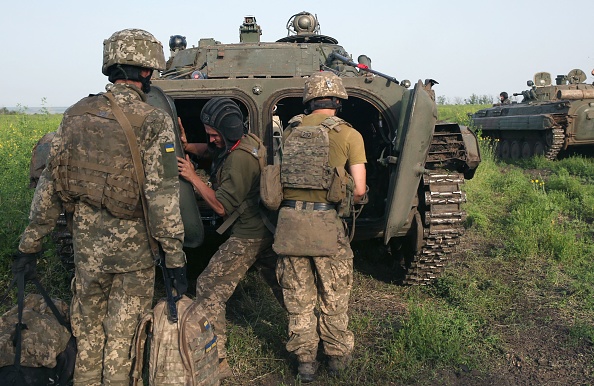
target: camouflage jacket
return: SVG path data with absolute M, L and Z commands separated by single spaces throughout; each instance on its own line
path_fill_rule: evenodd
M 143 115 L 147 117 L 136 133 L 146 177 L 143 189 L 147 197 L 149 220 L 152 234 L 162 246 L 168 267 L 182 266 L 186 261 L 182 246 L 184 233 L 179 206 L 179 185 L 175 152 L 169 151 L 174 142 L 173 122 L 167 114 L 144 103 L 145 96 L 137 87 L 120 84 L 108 85 L 122 110 L 126 113 Z M 89 271 L 118 273 L 147 268 L 154 264 L 148 241 L 144 218 L 125 219 L 112 216 L 105 208 L 96 208 L 82 201 L 76 201 L 74 205 L 73 224 L 73 240 L 76 264 L 81 264 Z M 31 253 L 41 250 L 43 238 L 53 229 L 63 206 L 56 189 L 56 180 L 52 171 L 55 160 L 59 158 L 61 149 L 68 145 L 88 148 L 89 154 L 93 152 L 93 137 L 101 130 L 123 130 L 108 111 L 103 114 L 90 116 L 86 114 L 68 114 L 73 111 L 81 111 L 80 107 L 96 98 L 106 99 L 99 94 L 81 100 L 66 111 L 61 124 L 52 143 L 46 169 L 42 173 L 32 203 L 29 217 L 31 221 L 21 237 L 19 248 L 22 252 Z M 64 133 L 72 132 L 71 128 L 88 132 L 88 136 L 77 136 L 78 143 L 71 143 Z M 106 132 L 104 136 L 109 138 L 110 134 Z

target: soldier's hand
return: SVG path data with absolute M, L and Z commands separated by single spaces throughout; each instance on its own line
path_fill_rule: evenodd
M 186 135 L 185 130 L 180 117 L 178 117 L 178 123 L 180 130 L 180 139 L 182 146 L 183 149 L 186 150 L 187 142 L 188 144 Z
M 12 270 L 13 276 L 23 274 L 26 281 L 36 278 L 36 266 L 37 260 L 39 253 L 24 253 L 18 250 L 14 255 L 12 265 Z
M 177 293 L 177 298 L 181 298 L 182 295 L 187 291 L 188 287 L 188 283 L 186 271 L 186 266 L 174 268 L 167 268 L 168 274 L 171 280 L 172 285 L 175 289 Z

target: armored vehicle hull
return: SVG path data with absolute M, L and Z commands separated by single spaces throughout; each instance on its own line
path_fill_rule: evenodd
M 288 36 L 271 43 L 259 42 L 260 28 L 253 17 L 247 17 L 240 29 L 240 44 L 222 44 L 212 39 L 201 39 L 197 47 L 172 52 L 173 57 L 167 70 L 153 82 L 173 107 L 174 118 L 181 117 L 189 142 L 206 142 L 207 138 L 198 114 L 211 97 L 222 96 L 231 98 L 239 104 L 246 117 L 246 127 L 261 138 L 269 150 L 268 164 L 279 163 L 282 130 L 293 116 L 303 113 L 304 78 L 319 70 L 332 71 L 341 76 L 349 97 L 338 115 L 353 125 L 363 135 L 367 157 L 367 181 L 369 188 L 369 201 L 357 215 L 346 220 L 355 239 L 383 238 L 406 270 L 405 283 L 424 284 L 440 275 L 447 259 L 463 230 L 464 213 L 461 207 L 466 198 L 461 188 L 465 178 L 471 178 L 480 161 L 476 137 L 467 128 L 454 124 L 436 125 L 437 112 L 432 87 L 436 82 L 432 80 L 420 81 L 409 90 L 410 82 L 397 80 L 370 68 L 371 60 L 362 54 L 355 64 L 336 39 L 320 34 L 316 16 L 305 12 L 294 15 L 287 24 Z M 207 230 L 212 228 L 221 220 L 202 203 L 200 211 Z M 199 162 L 199 167 L 209 168 Z
M 477 111 L 471 118 L 473 123 L 486 136 L 496 140 L 497 144 L 497 155 L 503 159 L 515 159 L 526 158 L 536 155 L 542 155 L 551 160 L 556 159 L 560 152 L 572 147 L 594 144 L 594 86 L 580 82 L 586 78 L 580 70 L 574 70 L 567 76 L 557 76 L 558 85 L 550 85 L 550 76 L 545 73 L 536 73 L 533 89 L 521 93 L 524 97 L 523 102 L 504 105 L 496 105 L 490 108 Z M 545 86 L 537 86 L 544 82 Z

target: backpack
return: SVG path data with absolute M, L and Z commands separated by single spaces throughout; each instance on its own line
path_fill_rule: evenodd
M 30 294 L 24 297 L 24 281 L 18 284 L 18 304 L 0 317 L 0 378 L 2 385 L 17 386 L 42 386 L 53 385 L 62 386 L 67 385 L 73 375 L 76 355 L 76 342 L 70 331 L 70 326 L 68 322 L 68 305 L 61 300 L 57 299 L 52 300 L 36 278 L 32 280 L 42 294 Z
M 148 379 L 149 386 L 173 385 L 200 386 L 219 386 L 217 339 L 210 324 L 201 312 L 200 303 L 184 296 L 176 302 L 179 318 L 177 323 L 171 323 L 167 317 L 167 304 L 165 299 L 161 299 L 152 310 L 143 316 L 137 326 L 131 353 L 133 362 L 132 375 L 132 385 L 143 384 L 143 377 Z M 148 370 L 143 368 L 144 362 L 148 357 Z M 144 349 L 148 345 L 148 350 Z

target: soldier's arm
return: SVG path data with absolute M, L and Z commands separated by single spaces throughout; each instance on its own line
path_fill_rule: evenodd
M 356 164 L 349 167 L 349 171 L 353 179 L 355 184 L 354 195 L 354 202 L 359 203 L 366 192 L 366 171 L 365 164 Z
M 360 133 L 355 130 L 351 130 L 349 138 L 348 155 L 349 174 L 350 173 L 355 183 L 354 196 L 354 203 L 359 203 L 365 194 L 366 192 L 366 166 L 365 168 L 366 159 L 364 143 L 363 139 Z
M 38 182 L 33 199 L 31 204 L 29 216 L 29 224 L 21 236 L 19 247 L 20 251 L 26 253 L 34 253 L 39 252 L 42 248 L 43 238 L 55 228 L 57 220 L 62 210 L 61 201 L 55 190 L 55 186 L 51 174 L 51 167 L 45 167 Z M 45 164 L 50 166 L 58 151 L 62 131 L 60 126 L 52 142 L 48 159 Z
M 184 232 L 179 205 L 179 183 L 177 165 L 177 161 L 173 147 L 175 142 L 173 127 L 173 122 L 167 114 L 160 110 L 154 110 L 146 119 L 141 132 L 145 135 L 141 140 L 141 146 L 144 150 L 143 159 L 146 179 L 143 187 L 148 203 L 148 214 L 151 233 L 160 244 L 165 254 L 167 268 L 181 267 L 186 263 L 185 254 L 182 249 Z
M 199 178 L 196 174 L 187 154 L 185 159 L 177 156 L 178 168 L 181 178 L 182 177 L 192 184 L 193 187 L 200 195 L 210 207 L 214 210 L 216 214 L 222 217 L 226 215 L 225 209 L 216 197 L 215 191 Z
M 178 123 L 180 130 L 180 141 L 182 144 L 183 150 L 187 153 L 194 154 L 203 158 L 209 157 L 211 155 L 208 151 L 208 143 L 189 143 L 186 136 L 185 129 L 182 123 L 181 118 L 178 117 Z

